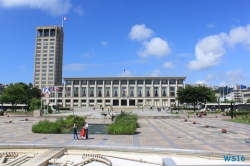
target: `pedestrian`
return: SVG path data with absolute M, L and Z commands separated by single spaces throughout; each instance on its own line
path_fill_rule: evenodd
M 84 127 L 85 131 L 86 139 L 88 139 L 88 124 L 85 120 L 84 125 Z
M 74 139 L 77 139 L 78 140 L 77 128 L 76 124 L 74 124 L 73 129 Z
M 86 133 L 85 130 L 84 126 L 85 126 L 85 123 L 84 125 L 82 128 L 82 130 L 80 134 L 80 138 L 84 139 L 82 138 L 85 137 Z

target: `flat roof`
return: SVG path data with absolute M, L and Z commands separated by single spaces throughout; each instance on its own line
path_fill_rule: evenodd
M 172 77 L 173 76 L 169 77 L 165 76 L 167 77 L 162 76 L 154 77 L 155 76 L 149 77 L 150 76 L 145 77 L 141 76 L 125 77 L 118 76 L 116 77 L 65 77 L 62 79 L 158 79 L 162 78 L 175 79 L 184 79 L 187 77 L 185 76 L 180 76 Z

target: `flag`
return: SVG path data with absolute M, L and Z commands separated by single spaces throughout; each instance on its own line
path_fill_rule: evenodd
M 50 88 L 52 89 L 50 90 L 54 91 L 58 91 L 60 89 L 58 87 L 54 86 Z
M 240 85 L 240 89 L 247 89 L 245 85 Z
M 64 22 L 66 19 L 67 21 L 67 17 L 63 17 Z
M 124 93 L 127 93 L 127 91 L 128 90 L 124 89 Z

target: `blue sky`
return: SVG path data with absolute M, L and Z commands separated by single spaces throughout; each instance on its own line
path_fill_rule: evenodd
M 246 0 L 237 1 L 233 0 L 222 1 L 212 0 L 114 0 L 0 0 L 0 59 L 1 63 L 0 72 L 0 82 L 5 84 L 17 82 L 33 83 L 34 55 L 35 48 L 36 26 L 57 25 L 62 25 L 62 17 L 68 17 L 64 24 L 64 36 L 63 77 L 87 77 L 110 76 L 187 76 L 186 83 L 205 83 L 209 85 L 227 85 L 242 84 L 250 86 L 249 58 L 250 50 L 250 1 Z

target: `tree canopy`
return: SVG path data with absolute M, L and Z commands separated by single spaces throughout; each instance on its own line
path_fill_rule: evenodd
M 36 98 L 36 99 L 40 99 L 41 90 L 33 86 L 31 83 L 27 85 L 27 84 L 20 82 L 21 83 L 11 84 L 6 88 L 4 89 L 2 94 L 0 97 L 1 104 L 2 103 L 11 103 L 13 107 L 14 106 L 19 103 L 24 104 L 30 105 L 31 99 Z
M 191 87 L 186 87 L 185 89 L 179 90 L 177 92 L 177 97 L 176 99 L 181 103 L 193 103 L 194 105 L 194 112 L 195 110 L 195 105 L 199 102 L 203 103 L 210 102 L 216 102 L 215 92 L 213 91 L 209 88 L 203 86 L 193 87 L 189 86 Z

